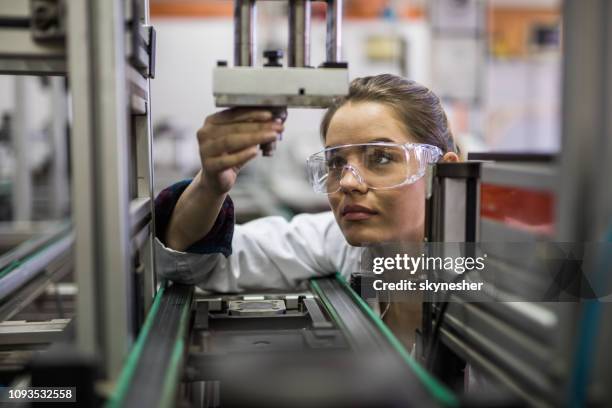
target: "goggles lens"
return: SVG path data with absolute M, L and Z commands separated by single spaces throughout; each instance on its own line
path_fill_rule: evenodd
M 310 181 L 315 191 L 319 193 L 331 194 L 340 190 L 351 176 L 359 182 L 365 182 L 370 189 L 386 189 L 396 187 L 400 185 L 413 183 L 424 175 L 427 164 L 437 161 L 441 157 L 442 153 L 440 149 L 434 146 L 422 144 L 409 144 L 405 145 L 377 142 L 362 144 L 346 145 L 328 148 L 309 157 L 307 164 Z

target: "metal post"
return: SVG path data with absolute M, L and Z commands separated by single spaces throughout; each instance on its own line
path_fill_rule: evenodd
M 591 247 L 598 245 L 599 260 L 588 265 L 583 264 L 591 283 L 599 293 L 609 293 L 610 282 L 609 275 L 610 263 L 609 248 L 612 231 L 612 194 L 609 186 L 612 169 L 612 120 L 609 113 L 612 106 L 612 81 L 610 74 L 612 67 L 612 2 L 605 0 L 565 0 L 563 4 L 563 67 L 562 146 L 558 184 L 557 222 L 558 228 L 556 239 L 561 242 L 584 243 Z M 566 355 L 574 356 L 572 382 L 563 389 L 572 390 L 567 406 L 595 405 L 604 404 L 612 398 L 610 364 L 612 360 L 608 351 L 612 335 L 609 323 L 612 310 L 611 303 L 597 299 L 586 299 L 576 306 L 580 311 L 580 315 L 567 317 L 566 321 L 577 322 L 566 332 L 576 334 L 574 343 L 566 345 Z
M 102 348 L 101 334 L 103 329 L 97 317 L 97 307 L 100 296 L 97 269 L 95 232 L 97 228 L 97 219 L 94 206 L 97 196 L 94 182 L 94 108 L 91 96 L 93 92 L 93 62 L 91 57 L 92 49 L 92 28 L 89 21 L 92 17 L 86 0 L 71 1 L 67 11 L 69 32 L 73 34 L 68 36 L 67 41 L 68 58 L 67 65 L 70 77 L 70 88 L 72 104 L 71 160 L 72 164 L 72 214 L 76 236 L 74 269 L 78 288 L 77 303 L 78 318 L 77 323 L 77 346 L 81 352 L 92 355 L 98 354 Z
M 59 219 L 67 216 L 69 189 L 67 165 L 68 160 L 67 149 L 67 102 L 65 84 L 65 79 L 61 77 L 50 78 L 51 86 L 51 95 L 52 129 L 53 161 L 51 171 L 51 193 L 52 197 L 51 204 L 51 213 L 54 218 Z
M 14 95 L 15 105 L 12 134 L 11 138 L 15 155 L 15 170 L 12 189 L 13 219 L 17 221 L 30 221 L 32 213 L 32 182 L 28 151 L 29 151 L 28 130 L 27 125 L 28 99 L 26 83 L 27 79 L 21 76 L 15 77 L 15 91 Z
M 143 252 L 141 255 L 141 260 L 144 266 L 144 277 L 143 281 L 144 301 L 144 308 L 147 312 L 152 303 L 156 290 L 157 285 L 154 246 L 154 238 L 155 234 L 154 227 L 154 190 L 152 144 L 153 133 L 152 128 L 152 118 L 150 88 L 150 79 L 146 78 L 147 95 L 146 106 L 146 114 L 143 116 L 134 116 L 135 123 L 134 130 L 136 134 L 137 174 L 137 196 L 140 198 L 148 198 L 150 203 L 149 205 L 151 216 L 149 237 L 143 248 Z M 149 0 L 144 0 L 142 9 L 143 13 L 143 23 L 148 26 L 150 22 L 149 7 Z
M 255 0 L 235 0 L 234 11 L 234 66 L 253 66 L 256 62 L 255 37 L 255 29 L 256 15 Z
M 609 181 L 603 176 L 606 164 L 611 157 L 601 157 L 605 153 L 605 148 L 610 146 L 611 131 L 608 120 L 612 99 L 610 91 L 610 63 L 607 59 L 612 55 L 612 37 L 609 26 L 612 5 L 607 1 L 598 0 L 576 1 L 564 1 L 563 18 L 564 45 L 563 64 L 562 145 L 559 184 L 560 195 L 557 210 L 558 240 L 566 242 L 580 242 L 600 240 L 605 230 L 609 225 L 603 216 L 605 212 L 609 223 L 611 213 L 609 207 L 604 210 L 602 206 L 607 203 L 603 196 L 610 189 L 603 186 Z M 600 180 L 605 184 L 597 184 Z
M 126 69 L 124 44 L 123 3 L 119 0 L 74 0 L 68 9 L 69 21 L 68 52 L 74 117 L 72 150 L 73 170 L 73 203 L 76 234 L 76 256 L 75 265 L 79 290 L 77 301 L 77 341 L 81 350 L 99 355 L 104 363 L 106 377 L 114 378 L 121 368 L 127 351 L 133 337 L 132 326 L 133 312 L 130 307 L 132 286 L 127 165 L 128 107 L 126 91 Z
M 342 46 L 341 30 L 342 26 L 342 0 L 327 0 L 327 10 L 326 17 L 327 23 L 326 46 L 326 62 L 340 62 L 342 58 L 341 48 Z
M 289 2 L 289 31 L 288 54 L 288 67 L 304 67 L 310 65 L 310 27 L 311 7 L 310 0 L 294 0 Z

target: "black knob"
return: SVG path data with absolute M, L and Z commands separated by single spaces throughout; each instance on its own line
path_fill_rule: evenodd
M 266 50 L 263 54 L 267 61 L 264 65 L 266 67 L 282 67 L 281 59 L 283 58 L 283 51 L 281 50 Z

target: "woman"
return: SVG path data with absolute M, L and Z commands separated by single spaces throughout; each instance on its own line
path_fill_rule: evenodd
M 321 133 L 326 149 L 310 157 L 307 163 L 314 190 L 328 195 L 332 212 L 297 215 L 289 222 L 280 217 L 267 217 L 233 227 L 233 206 L 228 194 L 235 182 L 240 167 L 258 155 L 258 144 L 274 141 L 283 130 L 283 124 L 265 110 L 227 110 L 209 116 L 198 133 L 202 169 L 193 180 L 183 181 L 163 191 L 156 201 L 156 222 L 159 248 L 157 252 L 161 276 L 172 280 L 197 284 L 207 289 L 222 292 L 269 289 L 300 289 L 309 278 L 341 272 L 345 277 L 359 269 L 361 247 L 391 241 L 423 241 L 424 226 L 425 182 L 423 177 L 426 164 L 440 160 L 458 161 L 455 145 L 439 100 L 432 92 L 416 83 L 391 74 L 356 79 L 351 83 L 349 93 L 327 111 L 321 124 Z

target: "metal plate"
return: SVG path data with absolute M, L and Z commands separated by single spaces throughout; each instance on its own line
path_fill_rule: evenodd
M 284 314 L 286 310 L 285 304 L 283 300 L 235 300 L 228 302 L 228 310 L 230 315 L 245 316 L 266 316 Z

